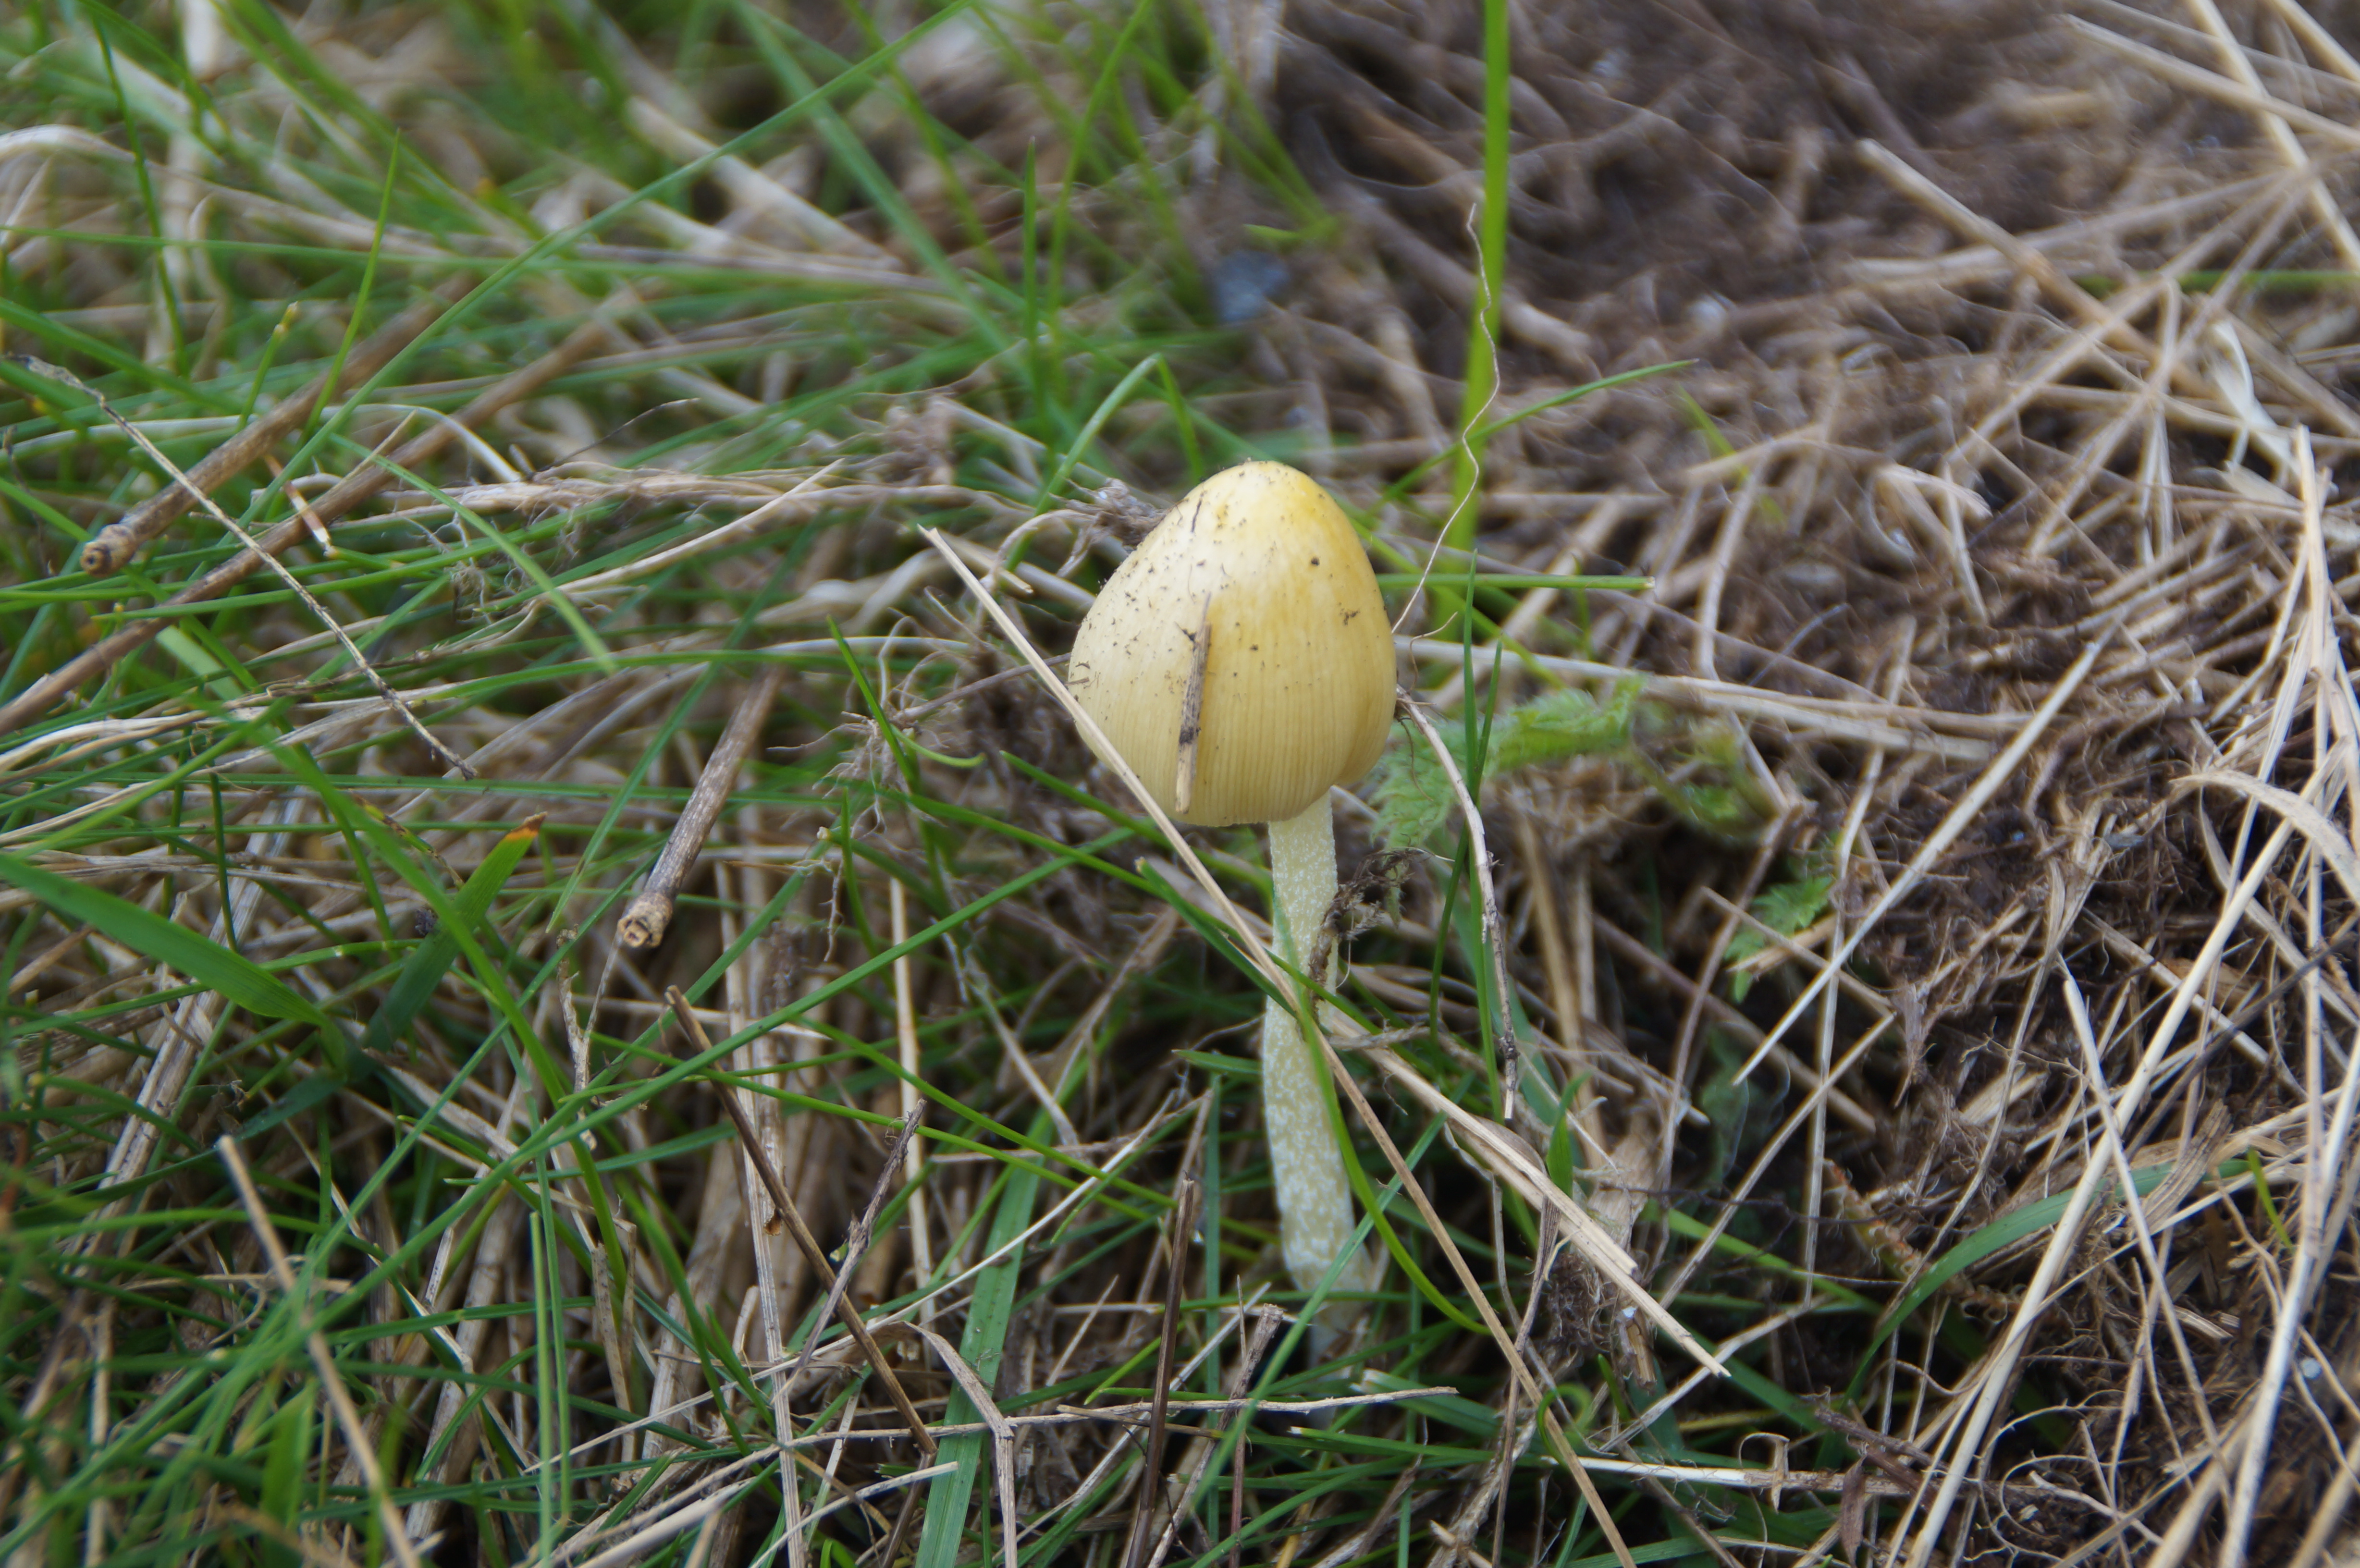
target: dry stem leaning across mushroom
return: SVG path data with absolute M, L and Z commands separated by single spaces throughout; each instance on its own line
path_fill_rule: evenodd
M 1067 673 L 1074 695 L 1172 818 L 1205 826 L 1268 822 L 1279 952 L 1305 974 L 1338 887 L 1328 789 L 1360 780 L 1385 744 L 1394 702 L 1393 644 L 1375 578 L 1358 536 L 1334 500 L 1310 478 L 1284 464 L 1256 461 L 1217 474 L 1182 498 L 1113 575 L 1079 627 Z M 1324 1064 L 1291 1007 L 1273 999 L 1265 1007 L 1262 1049 L 1264 1113 L 1285 1264 L 1298 1287 L 1314 1289 L 1342 1257 L 1334 1290 L 1349 1293 L 1374 1288 L 1375 1260 L 1350 1246 L 1356 1222 L 1343 1160 L 1328 1115 Z M 1333 950 L 1313 979 L 1332 983 Z

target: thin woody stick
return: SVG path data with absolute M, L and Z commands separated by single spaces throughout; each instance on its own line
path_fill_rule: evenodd
M 869 1331 L 858 1308 L 836 1289 L 836 1274 L 770 1160 L 738 1099 L 736 1087 L 716 1073 L 709 1074 L 748 1155 L 786 1227 L 815 1275 L 828 1289 L 836 1314 L 884 1385 L 889 1398 L 908 1426 L 912 1436 L 929 1458 L 935 1453 L 936 1443 Z M 679 987 L 668 988 L 666 998 L 699 1051 L 710 1051 L 712 1044 Z
M 109 575 L 129 564 L 138 552 L 203 497 L 257 459 L 284 436 L 300 426 L 331 393 L 326 371 L 300 392 L 256 419 L 163 489 L 93 536 L 79 554 L 80 570 L 93 576 Z M 462 275 L 417 302 L 352 350 L 343 365 L 335 392 L 345 391 L 372 376 L 431 326 L 473 280 Z
M 603 319 L 593 318 L 541 359 L 486 390 L 455 415 L 440 421 L 399 449 L 389 461 L 365 463 L 311 505 L 311 517 L 321 524 L 332 523 L 394 484 L 403 471 L 414 469 L 435 457 L 464 430 L 478 427 L 512 404 L 530 396 L 592 352 L 609 331 Z M 180 622 L 170 615 L 156 615 L 135 620 L 37 681 L 0 709 L 0 735 L 15 730 L 49 710 L 71 691 L 99 676 Z M 313 523 L 298 512 L 225 562 L 175 593 L 164 607 L 176 608 L 216 598 L 308 535 Z
M 818 1345 L 820 1320 L 839 1311 L 853 1270 L 869 1248 L 877 1219 L 892 1183 L 891 1179 L 906 1145 L 915 1134 L 916 1120 L 904 1120 L 888 1149 L 867 1205 L 849 1227 L 842 1252 L 845 1266 L 829 1287 L 827 1303 L 804 1337 L 803 1346 L 787 1375 L 791 1380 L 801 1376 L 811 1362 Z
M 410 707 L 387 681 L 331 613 L 274 553 L 262 557 L 286 585 L 329 631 L 369 682 L 444 767 L 470 779 L 475 777 L 475 771 L 426 727 Z M 178 485 L 192 489 L 187 478 L 138 428 L 123 418 L 105 398 L 69 371 L 36 359 L 24 358 L 22 362 L 42 374 L 84 391 L 149 457 L 173 476 Z M 195 500 L 249 550 L 257 549 L 254 539 L 207 494 L 198 494 Z M 297 500 L 298 514 L 324 540 L 324 528 L 313 512 Z
M 1185 1259 L 1200 1192 L 1193 1178 L 1182 1177 L 1171 1216 L 1161 1337 L 1142 1476 L 1161 1477 L 1168 1432 L 1168 1399 L 1175 1356 Z M 1122 1560 L 1124 1568 L 1140 1568 L 1156 1511 L 1158 1487 L 1142 1484 L 1137 1490 L 1130 1532 Z M 1159 1549 L 1155 1557 L 1160 1563 L 1164 1552 Z
M 646 950 L 661 942 L 674 914 L 677 897 L 734 785 L 738 771 L 773 703 L 785 674 L 783 666 L 764 668 L 740 700 L 705 766 L 664 847 L 638 893 L 617 924 L 617 938 L 626 949 Z
M 901 1111 L 905 1124 L 915 1125 L 923 1115 L 923 1100 L 918 1090 L 921 1064 L 912 986 L 913 965 L 906 953 L 892 963 L 897 1040 L 902 1074 L 900 1085 Z M 925 1202 L 923 1149 L 920 1140 L 913 1138 L 905 1143 L 903 1181 L 909 1191 L 907 1219 L 916 1279 L 922 1287 L 931 1281 L 934 1268 Z M 905 888 L 899 877 L 889 877 L 890 934 L 896 949 L 907 942 L 909 935 Z M 921 1322 L 931 1327 L 934 1315 L 934 1304 L 930 1297 L 922 1303 Z

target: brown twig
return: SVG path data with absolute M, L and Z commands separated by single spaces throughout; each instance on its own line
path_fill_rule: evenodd
M 79 554 L 80 570 L 94 577 L 123 570 L 148 544 L 199 501 L 261 456 L 280 439 L 301 425 L 331 393 L 327 379 L 333 372 L 324 372 L 300 393 L 254 419 L 166 487 L 91 538 Z M 418 301 L 353 349 L 342 366 L 335 391 L 341 393 L 368 379 L 419 338 L 474 281 L 472 275 L 460 274 Z
M 1135 1498 L 1130 1535 L 1123 1560 L 1124 1568 L 1139 1568 L 1154 1518 L 1168 1430 L 1168 1401 L 1175 1355 L 1185 1260 L 1200 1189 L 1192 1178 L 1182 1178 L 1172 1212 L 1163 1315 L 1155 1382 L 1152 1396 L 1144 1464 Z
M 882 1552 L 874 1561 L 890 1566 L 899 1561 L 901 1545 L 911 1524 L 916 1516 L 919 1500 L 926 1494 L 924 1489 L 912 1486 L 905 1491 L 902 1503 Z
M 708 1073 L 748 1154 L 789 1233 L 813 1271 L 829 1289 L 832 1308 L 883 1384 L 890 1399 L 924 1454 L 931 1459 L 937 1446 L 857 1307 L 838 1290 L 838 1276 L 769 1158 L 749 1118 L 738 1102 L 735 1086 L 716 1070 Z M 683 994 L 676 987 L 667 989 L 667 1000 L 700 1053 L 711 1051 L 711 1042 Z
M 678 893 L 703 850 L 706 839 L 733 787 L 739 769 L 784 681 L 783 666 L 766 667 L 741 698 L 643 886 L 617 923 L 617 935 L 623 947 L 636 951 L 651 948 L 661 942 L 673 916 Z
M 826 1318 L 839 1311 L 854 1269 L 869 1249 L 876 1221 L 901 1165 L 903 1151 L 918 1125 L 916 1117 L 903 1121 L 890 1147 L 886 1149 L 868 1203 L 848 1232 L 844 1250 L 844 1267 L 829 1288 L 825 1307 L 814 1319 L 803 1346 L 788 1376 L 791 1380 L 801 1376 L 816 1351 L 820 1328 Z
M 485 390 L 460 411 L 406 443 L 388 460 L 373 460 L 353 472 L 311 506 L 311 518 L 331 524 L 395 483 L 402 474 L 434 458 L 464 430 L 477 428 L 511 405 L 530 396 L 586 355 L 607 334 L 606 323 L 594 317 L 543 357 Z M 15 730 L 49 710 L 69 692 L 104 673 L 180 622 L 169 614 L 137 618 L 42 678 L 0 709 L 0 735 Z M 163 608 L 173 609 L 214 599 L 310 534 L 311 524 L 300 513 L 281 522 L 240 552 L 173 594 Z
M 347 657 L 443 767 L 471 779 L 475 771 L 434 735 L 370 661 L 335 617 L 274 553 L 261 558 L 341 646 Z M 186 477 L 147 435 L 115 409 L 111 403 L 71 372 L 34 358 L 15 356 L 42 375 L 71 386 L 92 397 L 103 411 L 152 460 L 172 475 L 178 486 L 193 488 Z M 228 532 L 249 550 L 256 549 L 254 539 L 207 494 L 197 494 L 196 499 Z M 318 516 L 297 497 L 295 503 L 300 519 L 325 542 L 325 528 Z

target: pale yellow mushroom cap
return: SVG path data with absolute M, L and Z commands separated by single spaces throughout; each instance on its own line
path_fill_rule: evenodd
M 1339 507 L 1315 481 L 1285 464 L 1255 461 L 1214 475 L 1178 502 L 1112 577 L 1079 627 L 1066 675 L 1075 695 L 1170 815 L 1202 826 L 1280 821 L 1298 816 L 1332 786 L 1356 783 L 1375 762 L 1386 741 L 1393 708 L 1394 662 L 1392 633 L 1363 545 Z M 1178 784 L 1182 735 L 1201 639 L 1207 638 L 1193 772 L 1184 807 Z

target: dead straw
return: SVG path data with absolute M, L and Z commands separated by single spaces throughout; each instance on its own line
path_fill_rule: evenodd
M 810 1269 L 827 1290 L 834 1311 L 882 1385 L 917 1446 L 929 1459 L 936 1453 L 936 1443 L 858 1308 L 842 1295 L 836 1272 L 773 1164 L 743 1107 L 738 1103 L 736 1087 L 716 1072 L 708 1074 L 721 1104 L 738 1132 L 742 1149 L 750 1160 L 792 1241 L 802 1252 Z M 711 1043 L 684 995 L 675 987 L 667 992 L 666 999 L 700 1055 L 711 1052 Z
M 681 888 L 696 864 L 713 827 L 738 782 L 740 770 L 784 681 L 787 670 L 780 664 L 767 664 L 759 671 L 739 700 L 720 739 L 708 757 L 662 848 L 638 892 L 616 924 L 617 939 L 626 950 L 645 950 L 660 944 L 671 924 Z

